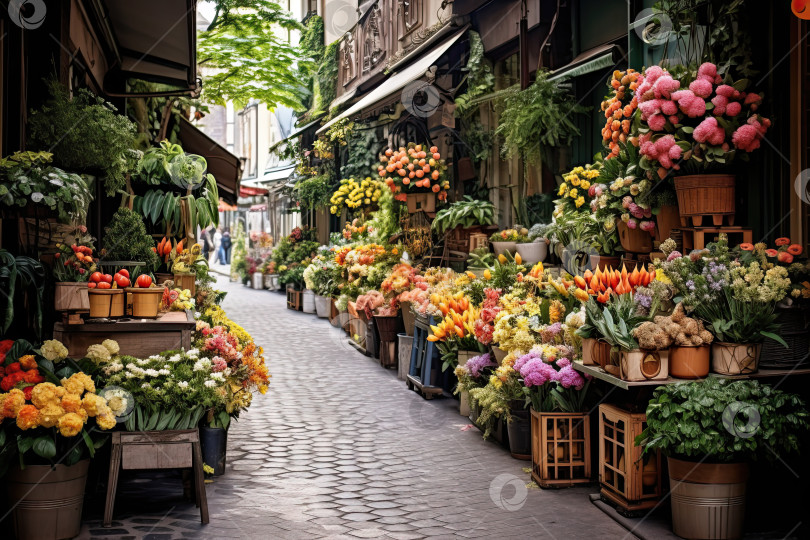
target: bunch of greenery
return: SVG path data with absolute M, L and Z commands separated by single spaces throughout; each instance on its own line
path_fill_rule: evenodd
M 308 177 L 303 177 L 297 181 L 293 190 L 294 199 L 301 203 L 301 208 L 315 210 L 328 206 L 334 187 L 334 169 L 330 162 L 329 165 L 323 168 L 323 172 L 317 175 Z
M 567 91 L 560 87 L 557 82 L 548 80 L 549 72 L 538 69 L 536 81 L 525 90 L 513 92 L 503 99 L 500 123 L 495 133 L 503 141 L 502 154 L 506 159 L 518 155 L 531 165 L 537 163 L 542 159 L 549 159 L 551 148 L 569 146 L 574 137 L 579 135 L 579 131 L 574 122 L 574 115 L 590 111 L 585 107 L 578 105 Z
M 233 279 L 239 277 L 243 281 L 247 279 L 246 264 L 247 251 L 246 242 L 246 236 L 243 223 L 240 220 L 237 224 L 233 239 L 233 244 L 231 262 L 231 275 Z
M 147 233 L 141 216 L 126 207 L 121 207 L 115 213 L 105 231 L 103 242 L 104 248 L 101 253 L 102 262 L 106 260 L 111 261 L 135 261 L 145 263 L 146 273 L 153 272 L 160 262 L 153 249 L 154 241 Z
M 37 340 L 41 339 L 43 319 L 43 299 L 46 275 L 45 267 L 38 261 L 29 257 L 13 255 L 4 249 L 0 249 L 0 290 L 4 291 L 0 296 L 0 335 L 19 335 L 30 331 Z M 8 332 L 14 322 L 21 326 L 14 328 L 20 332 Z
M 47 82 L 51 97 L 39 110 L 32 111 L 29 122 L 30 138 L 33 146 L 47 148 L 52 152 L 55 164 L 72 171 L 94 173 L 100 171 L 104 177 L 106 195 L 113 195 L 124 187 L 126 173 L 133 168 L 141 153 L 134 150 L 136 126 L 124 116 L 117 114 L 117 108 L 85 89 L 77 89 L 71 98 L 69 92 L 56 79 Z
M 483 268 L 492 268 L 495 262 L 495 257 L 490 251 L 488 247 L 479 247 L 470 252 L 467 261 L 467 267 L 476 269 Z
M 468 33 L 470 53 L 466 64 L 462 71 L 467 72 L 466 78 L 467 88 L 464 94 L 459 95 L 455 98 L 456 108 L 455 112 L 456 116 L 463 116 L 471 114 L 474 110 L 470 103 L 476 98 L 489 93 L 494 89 L 495 79 L 491 65 L 484 55 L 484 46 L 479 34 L 471 29 Z
M 364 178 L 374 173 L 374 167 L 378 162 L 377 150 L 381 147 L 381 139 L 378 137 L 376 128 L 369 128 L 356 126 L 348 138 L 346 162 L 341 166 L 341 176 L 344 178 Z
M 646 410 L 647 428 L 635 440 L 636 446 L 643 446 L 645 452 L 660 450 L 668 456 L 691 460 L 705 460 L 709 462 L 735 462 L 755 460 L 763 456 L 770 460 L 786 452 L 798 451 L 799 445 L 798 433 L 808 431 L 808 413 L 802 400 L 796 395 L 783 392 L 754 380 L 733 380 L 710 377 L 698 382 L 658 386 Z
M 17 152 L 0 161 L 0 202 L 7 206 L 24 207 L 30 203 L 47 206 L 51 210 L 57 213 L 60 221 L 64 223 L 77 222 L 84 224 L 90 200 L 94 199 L 86 182 L 81 176 L 50 166 L 52 154 L 45 152 Z
M 494 206 L 490 201 L 476 200 L 469 196 L 465 196 L 462 200 L 455 202 L 438 212 L 431 226 L 438 234 L 443 234 L 444 232 L 452 230 L 459 226 L 464 227 L 471 227 L 477 225 L 487 226 L 494 223 L 494 215 L 495 211 Z

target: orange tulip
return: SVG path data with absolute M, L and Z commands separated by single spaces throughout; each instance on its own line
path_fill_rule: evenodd
M 630 284 L 634 287 L 638 286 L 643 284 L 640 281 L 640 275 L 638 270 L 636 266 L 631 274 L 630 273 L 629 280 Z
M 585 290 L 587 287 L 587 283 L 585 279 L 581 276 L 575 276 L 574 278 L 574 282 L 576 286 L 580 289 Z

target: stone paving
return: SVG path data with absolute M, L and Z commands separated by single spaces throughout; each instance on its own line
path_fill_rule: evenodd
M 142 538 L 152 540 L 179 538 L 389 538 L 404 540 L 429 537 L 568 538 L 634 538 L 587 499 L 596 487 L 548 491 L 526 486 L 531 480 L 524 470 L 528 462 L 515 460 L 501 446 L 483 439 L 458 412 L 458 402 L 451 399 L 425 401 L 396 378 L 396 370 L 386 370 L 348 345 L 344 333 L 312 315 L 286 310 L 283 294 L 251 290 L 221 278 L 219 286 L 229 292 L 224 305 L 229 315 L 246 328 L 265 349 L 273 379 L 267 396 L 257 396 L 251 408 L 229 431 L 227 473 L 207 485 L 210 525 L 201 525 L 195 504 L 183 500 L 179 473 L 144 476 L 125 475 L 121 478 L 113 529 L 99 526 L 103 497 L 90 507 L 80 538 Z

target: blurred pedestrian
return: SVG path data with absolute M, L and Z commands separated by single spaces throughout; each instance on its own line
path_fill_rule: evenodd
M 230 234 L 229 229 L 226 227 L 223 232 L 220 244 L 220 259 L 221 263 L 226 265 L 230 264 L 230 256 L 232 244 L 232 240 Z
M 213 265 L 215 263 L 220 263 L 219 256 L 220 255 L 219 251 L 222 237 L 221 228 L 217 227 L 214 232 L 212 236 L 212 252 L 209 259 L 209 265 Z

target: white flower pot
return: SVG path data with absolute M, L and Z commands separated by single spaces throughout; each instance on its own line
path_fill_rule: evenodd
M 516 244 L 516 248 L 524 263 L 532 265 L 545 260 L 548 252 L 548 247 L 545 241 L 539 241 L 541 242 L 522 243 Z
M 263 274 L 260 272 L 254 272 L 252 275 L 252 288 L 255 289 L 263 289 Z
M 506 253 L 514 254 L 516 249 L 516 242 L 497 242 L 493 241 L 492 243 L 495 255 L 498 255 Z
M 302 303 L 302 311 L 305 313 L 315 313 L 315 296 L 314 291 L 308 289 L 303 290 Z
M 328 297 L 316 295 L 314 300 L 315 304 L 316 313 L 319 318 L 329 318 L 331 309 L 331 299 Z

